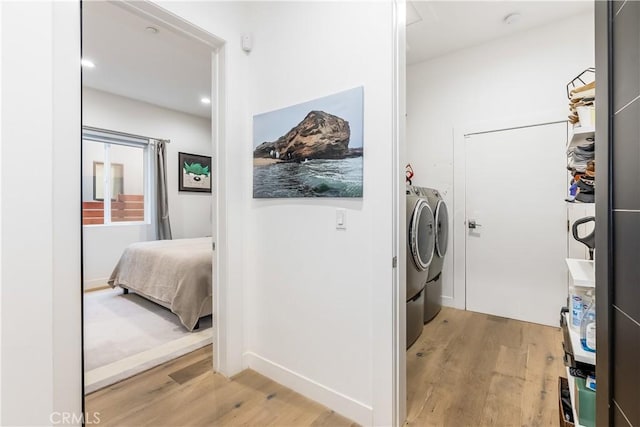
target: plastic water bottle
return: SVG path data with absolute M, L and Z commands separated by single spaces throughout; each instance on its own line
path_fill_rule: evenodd
M 581 333 L 580 331 L 581 344 L 584 350 L 591 352 L 596 352 L 596 317 L 595 298 L 593 298 L 591 303 L 583 314 L 581 324 Z
M 581 323 L 583 315 L 591 302 L 590 293 L 584 287 L 574 286 L 570 286 L 569 293 L 570 303 L 569 310 L 570 308 L 569 324 L 572 329 L 579 333 L 581 329 Z
M 582 297 L 573 288 L 570 293 L 570 308 L 571 312 L 570 321 L 570 326 L 576 330 L 580 327 L 582 316 L 582 310 L 583 304 Z

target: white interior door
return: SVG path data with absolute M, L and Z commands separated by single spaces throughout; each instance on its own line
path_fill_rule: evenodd
M 566 209 L 564 200 L 566 193 L 566 124 L 559 123 L 483 133 L 465 137 L 466 169 L 466 304 L 468 310 L 537 323 L 557 326 L 560 307 L 566 304 L 567 289 L 565 259 L 567 250 Z

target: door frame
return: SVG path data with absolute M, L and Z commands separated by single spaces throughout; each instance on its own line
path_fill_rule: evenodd
M 566 122 L 566 111 L 558 109 L 543 111 L 531 114 L 507 118 L 500 120 L 482 121 L 456 125 L 453 130 L 453 199 L 453 220 L 451 225 L 453 234 L 453 296 L 446 305 L 459 309 L 467 310 L 466 289 L 466 140 L 471 136 L 484 133 L 509 130 L 540 125 Z
M 407 418 L 406 361 L 406 267 L 407 255 L 405 165 L 407 161 L 406 146 L 406 0 L 394 0 L 391 5 L 392 11 L 392 50 L 393 58 L 392 81 L 392 133 L 391 137 L 392 229 L 392 280 L 390 292 L 391 311 L 391 319 L 385 318 L 374 312 L 373 319 L 380 319 L 383 326 L 391 320 L 391 328 L 390 357 L 381 356 L 374 348 L 373 385 L 391 382 L 388 393 L 374 393 L 374 416 L 372 421 L 374 425 L 388 424 L 390 419 L 392 426 L 402 426 Z
M 211 96 L 213 101 L 211 105 L 211 129 L 213 160 L 215 165 L 214 176 L 215 185 L 212 194 L 212 209 L 215 216 L 212 232 L 214 245 L 212 266 L 213 270 L 212 291 L 214 319 L 212 330 L 212 340 L 215 350 L 213 354 L 213 370 L 227 376 L 231 374 L 230 367 L 234 362 L 228 359 L 228 338 L 232 333 L 226 329 L 233 324 L 228 318 L 231 314 L 226 311 L 224 302 L 228 293 L 228 275 L 226 257 L 227 240 L 226 229 L 226 213 L 224 208 L 227 196 L 225 174 L 226 168 L 224 155 L 226 142 L 225 135 L 226 101 L 225 80 L 226 65 L 225 60 L 226 44 L 225 40 L 173 14 L 148 0 L 137 2 L 127 0 L 115 4 L 131 13 L 171 28 L 189 38 L 209 46 L 211 50 Z M 84 361 L 84 345 L 82 351 Z

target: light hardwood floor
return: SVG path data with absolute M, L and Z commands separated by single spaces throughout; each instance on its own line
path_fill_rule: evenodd
M 559 329 L 443 307 L 442 312 L 424 328 L 423 334 L 407 353 L 407 426 L 537 426 L 558 425 L 557 377 L 564 376 L 561 345 L 562 339 Z M 87 396 L 86 409 L 87 413 L 100 412 L 101 426 L 340 426 L 356 425 L 351 421 L 252 371 L 246 371 L 229 380 L 211 372 L 211 345 L 129 379 Z
M 100 426 L 129 426 L 133 427 L 150 426 L 158 427 L 199 426 L 347 426 L 355 425 L 351 421 L 320 405 L 251 370 L 244 371 L 230 380 L 211 372 L 212 347 L 208 346 L 194 352 L 86 396 L 86 411 L 90 420 L 94 413 L 99 413 Z
M 562 336 L 561 329 L 449 308 L 443 308 L 436 318 L 424 327 L 423 333 L 407 353 L 407 426 L 558 426 L 558 376 L 566 376 L 562 356 Z

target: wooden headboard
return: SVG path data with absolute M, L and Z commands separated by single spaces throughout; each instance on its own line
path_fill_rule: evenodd
M 144 221 L 144 195 L 129 195 L 119 194 L 116 199 L 111 202 L 111 222 L 140 221 Z M 88 202 L 83 202 L 82 209 L 83 225 L 104 224 L 104 201 L 90 201 Z

